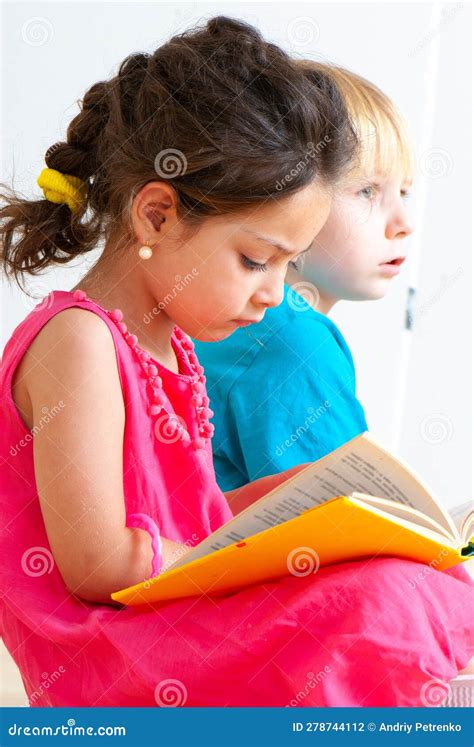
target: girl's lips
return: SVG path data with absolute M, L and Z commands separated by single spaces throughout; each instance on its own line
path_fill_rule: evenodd
M 251 320 L 233 320 L 234 323 L 239 326 L 248 326 L 252 324 L 256 324 L 260 322 L 263 317 L 259 318 L 261 319 Z

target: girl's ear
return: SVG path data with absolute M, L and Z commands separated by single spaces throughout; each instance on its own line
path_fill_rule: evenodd
M 132 219 L 135 231 L 135 235 L 151 235 L 155 232 L 159 232 L 162 224 L 169 218 L 177 218 L 177 197 L 176 190 L 170 185 L 165 182 L 160 182 L 149 182 L 138 192 L 133 201 L 132 210 Z
M 146 215 L 150 222 L 153 226 L 156 231 L 159 232 L 161 225 L 166 219 L 162 212 L 159 209 L 155 209 L 153 205 L 150 205 L 145 208 Z

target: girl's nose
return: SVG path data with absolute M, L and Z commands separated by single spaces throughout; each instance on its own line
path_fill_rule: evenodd
M 283 301 L 284 293 L 284 277 L 280 278 L 273 277 L 273 279 L 270 278 L 261 284 L 252 297 L 252 301 L 255 306 L 263 306 L 266 308 L 276 307 Z

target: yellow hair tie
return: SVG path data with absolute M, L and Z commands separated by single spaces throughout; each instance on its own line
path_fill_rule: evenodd
M 66 203 L 73 212 L 81 207 L 86 198 L 87 182 L 75 176 L 64 174 L 56 170 L 49 168 L 44 168 L 40 174 L 37 180 L 38 185 L 42 188 L 45 198 L 50 201 L 57 204 Z

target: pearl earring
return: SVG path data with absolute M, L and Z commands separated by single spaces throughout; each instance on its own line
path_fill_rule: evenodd
M 140 257 L 140 258 L 146 260 L 151 258 L 153 253 L 152 249 L 148 246 L 149 241 L 147 240 L 144 245 L 139 248 L 138 253 Z

